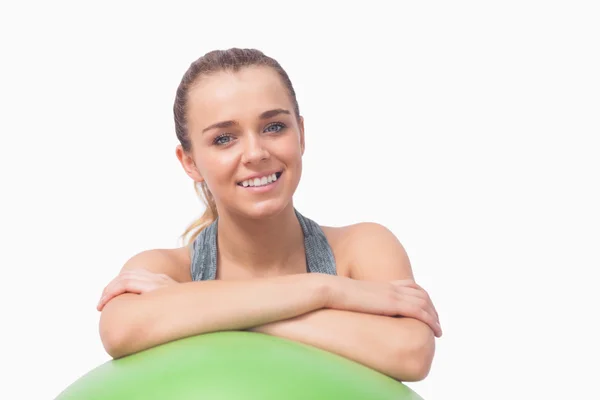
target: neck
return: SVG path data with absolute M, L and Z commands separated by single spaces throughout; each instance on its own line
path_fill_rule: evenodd
M 282 212 L 275 216 L 259 220 L 244 218 L 237 215 L 225 214 L 219 216 L 218 227 L 218 245 L 220 258 L 224 259 L 251 271 L 265 271 L 284 268 L 290 259 L 300 251 L 304 252 L 304 236 L 292 203 L 290 203 Z

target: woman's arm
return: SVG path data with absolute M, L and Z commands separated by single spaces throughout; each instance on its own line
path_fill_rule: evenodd
M 435 350 L 434 331 L 422 321 L 412 318 L 400 318 L 326 309 L 316 311 L 291 319 L 268 324 L 252 329 L 255 331 L 282 337 L 314 346 L 346 357 L 402 381 L 418 381 L 424 379 L 429 373 Z M 350 270 L 351 278 L 362 280 L 387 281 L 407 279 L 412 280 L 413 275 L 408 257 L 403 247 L 392 233 L 384 227 L 374 224 L 361 224 L 350 227 L 344 250 L 352 252 Z
M 419 381 L 424 379 L 429 372 L 434 350 L 433 334 L 431 328 L 412 318 L 397 318 L 338 310 L 322 309 L 284 321 L 275 322 L 251 329 L 252 331 L 280 337 L 306 344 L 334 353 L 357 362 L 401 381 Z
M 100 320 L 100 335 L 106 351 L 116 359 L 173 340 L 197 334 L 225 330 L 239 330 L 290 318 L 325 307 L 329 299 L 328 294 L 329 277 L 319 274 L 301 274 L 273 278 L 244 281 L 221 281 L 187 282 L 163 287 L 143 294 L 125 293 L 113 298 L 103 307 Z M 175 279 L 181 264 L 165 250 L 152 250 L 139 254 L 128 261 L 122 270 L 142 268 L 152 272 L 167 274 Z
M 105 348 L 110 355 L 117 358 L 177 339 L 204 333 L 227 330 L 242 330 L 278 321 L 285 320 L 323 308 L 337 309 L 381 315 L 419 315 L 420 309 L 402 301 L 402 286 L 388 282 L 368 282 L 322 274 L 302 274 L 250 280 L 189 282 L 190 277 L 183 267 L 189 265 L 189 260 L 181 256 L 175 257 L 176 250 L 154 250 L 139 254 L 127 262 L 122 271 L 106 288 L 97 308 L 103 312 L 100 319 L 100 335 Z

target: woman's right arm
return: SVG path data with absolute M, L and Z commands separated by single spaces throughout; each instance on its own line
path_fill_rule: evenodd
M 102 310 L 100 321 L 100 336 L 106 351 L 115 359 L 164 343 L 189 336 L 218 331 L 247 329 L 256 326 L 295 317 L 327 306 L 333 277 L 320 274 L 300 274 L 268 278 L 239 281 L 223 281 L 219 280 L 181 283 L 167 286 L 141 295 L 129 293 L 122 294 L 110 300 Z M 181 260 L 168 253 L 174 250 L 152 250 L 139 254 L 128 261 L 122 270 L 142 268 L 152 272 L 165 274 L 181 282 Z

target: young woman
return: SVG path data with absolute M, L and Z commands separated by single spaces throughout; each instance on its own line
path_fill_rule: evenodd
M 191 64 L 177 90 L 174 108 L 175 126 L 179 142 L 176 154 L 185 172 L 201 190 L 207 206 L 204 215 L 186 231 L 189 245 L 174 249 L 157 249 L 145 251 L 128 260 L 117 277 L 106 286 L 99 302 L 101 339 L 106 350 L 115 359 L 164 343 L 193 335 L 223 330 L 250 330 L 294 340 L 344 356 L 402 381 L 417 381 L 427 377 L 434 354 L 434 339 L 442 335 L 438 315 L 426 291 L 416 284 L 405 249 L 388 229 L 375 223 L 361 223 L 344 227 L 323 227 L 303 215 L 293 206 L 293 196 L 301 177 L 305 140 L 304 124 L 291 81 L 278 62 L 257 50 L 231 49 L 210 52 Z

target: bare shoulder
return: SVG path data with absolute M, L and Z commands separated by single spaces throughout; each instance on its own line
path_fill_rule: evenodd
M 380 279 L 384 280 L 405 279 L 413 279 L 413 273 L 407 253 L 404 247 L 393 232 L 382 224 L 371 222 L 364 222 L 341 227 L 322 227 L 336 258 L 336 262 L 343 275 L 358 279 Z
M 184 282 L 191 281 L 191 274 L 190 269 L 191 259 L 189 246 L 170 249 L 154 249 L 146 250 L 136 254 L 128 260 L 123 266 L 122 271 L 142 268 L 152 272 L 165 274 L 179 282 Z
M 335 259 L 337 274 L 340 276 L 350 276 L 350 272 L 349 268 L 350 262 L 349 258 L 350 254 L 347 250 L 347 240 L 348 236 L 347 231 L 348 227 L 337 227 L 321 226 L 322 229 L 332 250 Z

